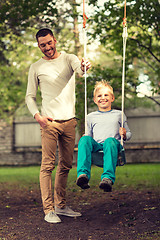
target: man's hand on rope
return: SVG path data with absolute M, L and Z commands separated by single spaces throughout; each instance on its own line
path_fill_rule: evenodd
M 84 73 L 85 71 L 85 65 L 86 67 L 86 71 L 91 68 L 91 64 L 89 60 L 84 58 L 82 58 L 81 65 L 81 69 Z

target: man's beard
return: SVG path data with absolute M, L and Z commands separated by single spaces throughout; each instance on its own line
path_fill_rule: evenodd
M 44 53 L 46 57 L 51 58 L 55 55 L 56 50 L 55 46 L 54 48 L 52 48 L 49 50 L 45 51 Z M 47 54 L 51 49 L 53 51 L 53 54 L 52 55 L 48 54 Z

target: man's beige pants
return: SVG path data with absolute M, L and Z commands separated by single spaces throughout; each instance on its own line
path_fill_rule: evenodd
M 46 214 L 53 210 L 55 205 L 60 208 L 64 208 L 66 204 L 66 188 L 68 175 L 69 171 L 72 167 L 73 158 L 73 154 L 75 143 L 75 129 L 77 122 L 75 118 L 69 120 L 63 121 L 55 121 L 49 122 L 45 128 L 41 128 L 42 146 L 42 160 L 40 172 L 40 184 L 42 200 L 44 212 Z M 59 157 L 57 169 L 55 177 L 54 192 L 54 201 L 53 203 L 52 190 L 52 172 L 55 167 L 56 152 L 57 146 L 57 141 L 58 143 Z

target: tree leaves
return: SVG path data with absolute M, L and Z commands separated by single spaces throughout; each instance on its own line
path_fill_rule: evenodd
M 159 82 L 160 70 L 160 58 L 159 53 L 160 41 L 160 18 L 159 14 L 160 10 L 160 5 L 157 0 L 150 1 L 142 0 L 137 1 L 127 0 L 127 25 L 128 33 L 127 46 L 126 61 L 126 65 L 132 65 L 135 72 L 143 74 L 142 72 L 147 75 L 151 83 L 153 93 L 160 93 L 160 86 Z M 89 31 L 90 38 L 99 38 L 101 43 L 105 46 L 106 50 L 111 44 L 113 52 L 117 55 L 122 55 L 122 37 L 123 27 L 122 23 L 124 14 L 124 1 L 119 0 L 111 1 L 106 1 L 102 8 L 97 8 L 97 1 L 90 0 L 89 3 L 95 6 L 95 11 L 90 19 L 90 23 L 94 25 L 94 31 Z M 137 81 L 137 86 L 141 83 Z

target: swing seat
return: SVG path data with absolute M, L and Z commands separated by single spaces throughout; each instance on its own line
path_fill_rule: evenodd
M 92 164 L 96 165 L 96 166 L 104 168 L 103 167 L 103 151 L 100 151 L 92 153 Z M 122 165 L 126 164 L 125 151 L 123 147 L 122 149 L 119 153 L 118 155 L 117 166 L 124 166 Z

